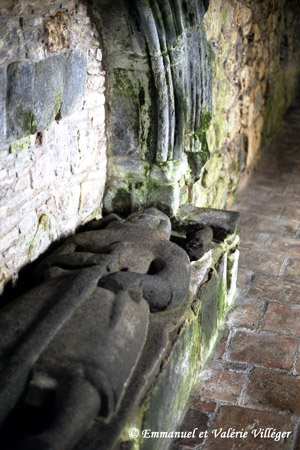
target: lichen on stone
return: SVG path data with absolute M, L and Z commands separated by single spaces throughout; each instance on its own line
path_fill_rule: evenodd
M 30 136 L 26 136 L 22 138 L 15 141 L 11 143 L 10 148 L 10 153 L 19 152 L 29 147 L 31 143 L 31 141 Z

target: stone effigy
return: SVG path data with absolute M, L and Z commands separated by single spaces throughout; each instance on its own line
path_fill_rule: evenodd
M 0 343 L 0 418 L 2 426 L 20 401 L 42 407 L 50 402 L 47 393 L 56 394 L 50 405 L 49 415 L 55 418 L 31 436 L 23 438 L 14 448 L 26 449 L 63 450 L 72 448 L 96 416 L 100 416 L 109 421 L 116 412 L 144 346 L 146 338 L 150 312 L 171 310 L 183 304 L 187 297 L 190 277 L 190 261 L 185 251 L 170 241 L 171 225 L 168 217 L 153 207 L 145 211 L 133 214 L 123 221 L 115 215 L 93 224 L 89 228 L 106 228 L 87 231 L 71 237 L 36 268 L 35 274 L 38 284 L 28 292 L 5 307 L 0 313 L 0 325 L 2 332 Z
M 179 425 L 182 412 L 200 366 L 210 352 L 231 301 L 234 290 L 238 256 L 236 231 L 239 218 L 238 213 L 185 206 L 180 208 L 176 217 L 172 219 L 173 233 L 170 242 L 171 222 L 165 214 L 154 208 L 132 214 L 124 220 L 114 214 L 88 224 L 82 232 L 69 238 L 56 250 L 37 265 L 32 275 L 35 286 L 0 310 L 0 396 L 1 448 L 21 450 L 82 450 L 134 448 L 145 450 L 166 450 L 170 444 L 167 440 L 155 442 L 130 437 L 129 430 L 132 425 L 137 432 L 144 427 L 156 429 L 163 424 L 165 428 L 174 429 Z

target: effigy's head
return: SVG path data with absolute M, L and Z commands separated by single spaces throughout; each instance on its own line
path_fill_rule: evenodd
M 162 231 L 166 233 L 169 240 L 171 233 L 171 223 L 169 217 L 164 213 L 154 207 L 152 207 L 147 209 L 140 211 L 135 212 L 127 217 L 126 222 L 129 223 L 136 224 L 142 226 L 144 225 L 150 228 L 156 229 Z

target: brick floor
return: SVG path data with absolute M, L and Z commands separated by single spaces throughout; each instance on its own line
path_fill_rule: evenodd
M 228 319 L 228 323 L 232 327 L 244 328 L 248 328 L 253 330 L 258 328 L 260 321 L 263 316 L 264 311 L 265 307 L 265 303 L 260 300 L 246 300 L 241 304 L 236 306 L 236 308 L 229 315 Z
M 211 399 L 231 402 L 236 401 L 239 396 L 244 385 L 246 380 L 246 375 L 241 373 L 237 373 L 226 370 L 211 370 L 207 379 L 204 372 L 203 378 L 200 382 L 196 392 L 200 396 L 205 397 Z
M 185 416 L 184 423 L 181 429 L 182 433 L 187 432 L 186 437 L 177 440 L 175 444 L 179 445 L 180 450 L 188 447 L 193 448 L 194 445 L 198 446 L 200 444 L 204 441 L 204 433 L 207 429 L 208 423 L 209 418 L 207 414 L 206 414 L 200 410 L 190 409 Z M 201 437 L 201 431 L 203 434 Z M 187 436 L 189 432 L 190 436 Z M 196 432 L 193 431 L 196 430 Z
M 248 288 L 253 274 L 252 271 L 248 270 L 244 270 L 240 268 L 238 274 L 238 281 L 239 289 L 242 290 L 247 290 L 247 288 Z
M 281 304 L 270 302 L 264 320 L 261 327 L 262 330 L 280 333 L 291 335 L 300 336 L 300 305 L 291 305 Z
M 300 377 L 278 371 L 256 367 L 251 376 L 249 384 L 246 391 L 244 402 L 245 405 L 256 406 L 262 406 L 273 410 L 284 411 L 295 414 L 300 415 Z
M 288 277 L 300 279 L 300 259 L 298 258 L 289 258 L 286 263 L 284 268 L 283 269 L 282 275 L 285 277 Z
M 262 248 L 268 248 L 270 244 L 270 242 L 272 238 L 268 233 L 258 233 L 254 231 L 243 229 L 241 232 L 242 243 L 243 247 L 247 247 L 251 248 L 255 247 Z
M 279 275 L 281 269 L 284 261 L 284 255 L 278 255 L 273 253 L 271 254 L 262 250 L 249 250 L 246 252 L 241 252 L 240 261 L 240 268 L 246 268 L 251 270 L 260 271 L 258 272 L 274 275 Z
M 200 410 L 200 411 L 208 413 L 212 413 L 215 411 L 217 404 L 216 402 L 206 401 L 208 400 L 202 400 L 199 398 L 195 396 L 192 403 L 191 408 L 192 409 Z
M 240 448 L 249 450 L 258 449 L 271 450 L 276 449 L 289 450 L 294 441 L 294 422 L 291 418 L 268 412 L 244 408 L 237 406 L 228 406 L 222 405 L 217 415 L 215 422 L 207 440 L 206 444 L 204 448 L 212 450 L 230 450 Z M 285 436 L 277 442 L 273 439 L 265 437 L 261 438 L 259 434 L 254 435 L 260 430 L 265 430 L 269 428 L 273 428 L 278 432 L 291 432 L 288 438 Z M 238 436 L 225 438 L 217 434 L 221 430 L 227 432 L 242 432 L 246 433 L 246 437 L 242 438 Z
M 285 280 L 285 279 L 277 277 L 273 277 L 266 275 L 254 274 L 250 288 L 248 293 L 249 297 L 255 297 L 260 299 L 271 300 L 277 301 L 281 303 L 295 303 L 300 304 L 300 281 Z
M 274 237 L 269 247 L 270 251 L 280 253 L 287 254 L 290 256 L 294 256 L 300 258 L 300 240 L 298 239 L 292 239 L 284 238 L 280 236 L 275 236 L 277 237 Z M 300 204 L 299 206 L 299 212 L 300 210 Z
M 266 148 L 246 187 L 239 195 L 233 209 L 241 211 L 241 254 L 238 281 L 239 292 L 235 307 L 228 317 L 227 327 L 208 367 L 200 376 L 199 384 L 191 401 L 186 421 L 181 428 L 192 427 L 208 432 L 204 438 L 195 436 L 193 440 L 174 443 L 172 450 L 202 449 L 206 450 L 257 449 L 300 450 L 300 162 L 300 109 L 292 111 L 279 135 Z M 246 431 L 247 437 L 240 437 Z
M 267 367 L 271 367 L 288 370 L 292 369 L 298 342 L 299 341 L 295 338 L 270 334 L 259 334 L 251 332 L 237 331 L 234 335 L 231 341 L 228 353 L 228 359 L 232 361 L 263 365 Z

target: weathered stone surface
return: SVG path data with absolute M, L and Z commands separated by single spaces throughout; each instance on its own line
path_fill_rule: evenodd
M 85 86 L 87 64 L 87 60 L 86 55 L 81 52 L 73 50 L 67 57 L 66 60 L 66 70 L 64 76 L 63 96 L 61 110 L 61 117 L 64 117 L 75 112 L 80 109 L 82 105 Z
M 0 295 L 2 294 L 4 289 L 6 285 L 11 279 L 12 277 L 8 270 L 5 268 L 1 267 L 0 270 Z
M 207 285 L 204 293 L 201 299 L 200 321 L 200 325 L 202 334 L 201 341 L 201 345 L 203 349 L 208 349 L 211 341 L 214 337 L 215 332 L 217 328 L 218 322 L 218 302 L 219 304 L 218 291 L 219 287 L 218 282 L 218 278 L 213 272 L 211 279 Z
M 0 66 L 0 81 L 1 79 L 0 88 L 0 143 L 2 143 L 6 138 L 6 68 L 2 66 Z
M 138 120 L 139 115 L 137 106 L 126 97 L 119 97 L 118 100 L 112 103 L 112 109 L 113 111 L 111 121 L 111 125 L 113 129 L 113 134 L 115 143 L 114 152 L 115 155 L 127 156 L 138 159 L 139 155 L 138 130 L 136 123 Z
M 60 114 L 63 96 L 63 85 L 65 74 L 65 68 L 66 64 L 65 55 L 60 55 L 48 58 L 35 64 L 34 96 L 34 111 L 36 122 L 36 127 L 37 131 L 41 131 L 48 127 L 54 118 Z
M 150 163 L 167 164 L 172 161 L 190 162 L 194 179 L 199 179 L 201 169 L 209 154 L 207 148 L 205 133 L 208 127 L 211 109 L 210 85 L 211 81 L 211 50 L 207 44 L 202 26 L 202 20 L 205 9 L 203 3 L 193 1 L 189 6 L 194 12 L 190 15 L 185 8 L 180 7 L 174 16 L 172 11 L 174 7 L 169 1 L 154 7 L 151 2 L 147 5 L 137 2 L 135 11 L 130 3 L 125 2 L 126 9 L 117 5 L 113 15 L 105 0 L 98 5 L 102 24 L 102 28 L 107 54 L 108 81 L 111 93 L 108 124 L 111 152 L 117 155 L 130 155 L 134 158 Z M 145 163 L 145 171 L 140 181 L 144 183 L 156 181 L 156 169 L 153 165 L 154 178 Z M 178 207 L 179 203 L 176 197 L 179 187 L 177 185 L 167 200 Z M 157 186 L 162 198 L 161 204 L 166 211 L 168 206 L 162 186 Z M 114 169 L 110 167 L 109 177 L 112 182 Z M 149 205 L 146 198 L 142 198 L 141 206 Z M 117 171 L 119 161 L 113 161 Z M 184 153 L 185 149 L 190 154 L 188 159 Z M 137 22 L 142 24 L 141 28 L 136 27 Z M 133 209 L 137 206 L 133 199 Z M 128 169 L 124 171 L 130 176 Z M 111 191 L 106 195 L 111 196 Z
M 73 233 L 78 226 L 102 213 L 101 200 L 105 186 L 107 157 L 106 148 L 104 98 L 105 84 L 105 73 L 99 59 L 99 36 L 86 7 L 67 0 L 62 7 L 60 0 L 33 0 L 20 7 L 20 3 L 10 4 L 2 1 L 0 7 L 0 114 L 0 212 L 2 217 L 0 229 L 0 241 L 6 245 L 3 265 L 9 267 L 15 278 L 24 264 L 37 257 L 56 239 Z M 44 215 L 51 219 L 51 232 L 47 226 L 41 227 L 35 240 L 32 235 L 37 231 L 37 223 L 29 230 L 22 224 L 33 215 L 38 218 Z M 63 120 L 56 121 L 63 98 L 62 78 L 66 83 L 66 104 L 72 113 Z M 7 234 L 17 239 L 6 239 Z M 68 66 L 66 60 L 71 54 Z M 90 75 L 87 70 L 95 72 Z M 93 95 L 96 86 L 97 94 Z M 64 36 L 68 42 L 63 42 Z
M 64 117 L 77 111 L 82 107 L 83 98 L 85 87 L 87 63 L 87 59 L 84 53 L 77 51 L 70 51 L 63 54 L 44 59 L 34 65 L 29 62 L 16 62 L 9 65 L 7 71 L 7 76 L 9 81 L 7 87 L 7 131 L 6 135 L 8 140 L 16 139 L 28 134 L 32 134 L 36 131 L 41 131 L 48 127 L 55 117 Z
M 7 125 L 7 138 L 11 140 L 16 139 L 35 132 L 36 128 L 36 122 L 33 107 L 34 77 L 34 64 L 30 62 L 14 62 L 9 64 L 7 70 L 7 94 L 6 103 Z
M 197 343 L 200 337 L 195 321 L 190 325 L 183 323 L 180 339 L 176 342 L 168 364 L 165 369 L 164 376 L 157 382 L 149 399 L 149 405 L 144 414 L 143 429 L 158 430 L 162 429 L 162 422 L 164 425 L 164 430 L 176 430 L 180 424 L 184 410 L 183 406 L 187 397 L 190 393 L 194 382 L 194 377 L 198 367 L 199 349 Z M 143 439 L 140 448 L 144 450 L 167 450 L 173 439 Z M 157 407 L 164 404 L 163 408 Z M 188 345 L 191 341 L 194 345 Z
M 180 305 L 187 295 L 189 282 L 189 260 L 184 250 L 167 240 L 166 228 L 170 232 L 167 216 L 162 213 L 156 214 L 156 209 L 148 209 L 145 214 L 133 214 L 123 223 L 116 221 L 111 222 L 106 229 L 101 232 L 95 231 L 80 234 L 71 238 L 51 256 L 42 263 L 39 272 L 49 269 L 49 274 L 57 266 L 72 266 L 94 264 L 106 261 L 107 266 L 110 270 L 102 276 L 100 285 L 109 289 L 125 290 L 133 285 L 140 285 L 145 299 L 149 302 L 151 310 L 160 310 L 169 309 Z M 109 253 L 107 257 L 101 255 L 106 248 Z M 92 256 L 95 252 L 100 254 L 99 258 Z M 163 231 L 155 231 L 156 228 Z
M 180 231 L 188 231 L 196 226 L 196 224 L 201 224 L 212 228 L 215 235 L 225 232 L 227 234 L 234 233 L 238 225 L 240 216 L 239 212 L 228 211 L 206 208 L 200 208 L 189 205 L 181 205 L 176 216 L 172 221 L 174 228 Z

